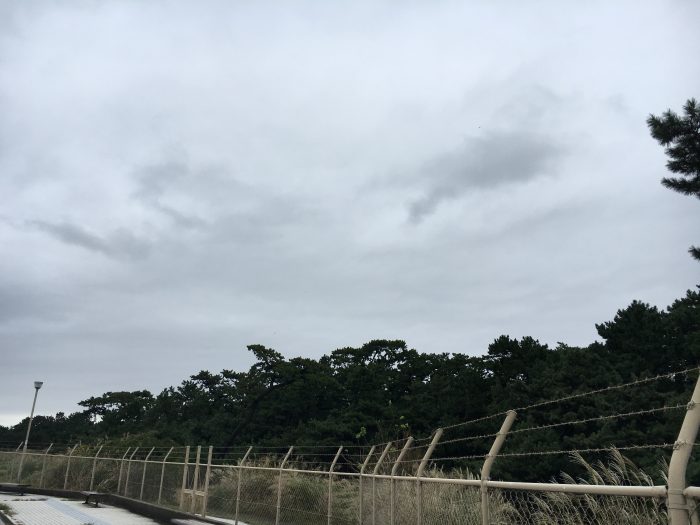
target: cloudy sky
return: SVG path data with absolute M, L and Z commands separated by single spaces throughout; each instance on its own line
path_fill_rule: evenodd
M 596 337 L 594 323 L 606 321 L 634 298 L 665 306 L 697 284 L 700 267 L 685 252 L 698 239 L 700 207 L 696 201 L 664 189 L 658 182 L 665 172 L 663 151 L 648 135 L 644 118 L 700 94 L 699 32 L 700 4 L 696 1 L 448 1 L 120 2 L 0 0 L 0 424 L 16 423 L 30 410 L 33 379 L 45 380 L 37 412 L 76 411 L 78 400 L 110 390 L 162 389 L 200 370 L 245 369 L 252 363 L 244 345 L 259 342 L 291 355 L 319 356 L 338 347 L 359 345 L 374 338 L 400 338 L 421 351 L 481 354 L 497 335 L 533 336 L 546 343 L 590 344 Z

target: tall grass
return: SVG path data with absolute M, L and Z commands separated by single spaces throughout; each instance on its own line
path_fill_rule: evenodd
M 663 525 L 668 524 L 664 499 L 659 498 L 616 496 L 582 495 L 549 492 L 518 494 L 511 490 L 506 497 L 511 500 L 520 517 L 519 523 L 543 525 L 640 525 Z M 571 484 L 654 486 L 653 478 L 616 450 L 612 450 L 606 462 L 599 460 L 590 464 L 578 453 L 572 454 L 572 461 L 584 469 L 585 475 L 576 479 L 565 473 L 560 476 L 559 482 Z M 666 471 L 667 467 L 664 463 L 661 470 Z
M 664 499 L 488 489 L 491 524 L 556 525 L 667 525 Z M 208 515 L 231 518 L 235 515 L 236 495 L 240 489 L 239 517 L 244 522 L 254 525 L 267 525 L 275 522 L 280 472 L 272 458 L 260 458 L 242 471 L 238 488 L 239 473 L 234 467 L 212 467 L 209 483 Z M 329 474 L 284 471 L 282 475 L 281 522 L 287 525 L 319 525 L 327 523 Z M 431 482 L 422 482 L 422 516 L 424 525 L 481 525 L 481 494 L 478 486 Z M 576 453 L 571 460 L 585 473 L 577 479 L 565 473 L 553 482 L 572 484 L 654 486 L 652 477 L 615 449 L 603 460 L 588 462 Z M 332 485 L 332 524 L 353 525 L 359 521 L 360 499 L 358 477 L 334 475 Z M 363 523 L 372 523 L 372 515 L 380 525 L 389 523 L 392 504 L 391 484 L 390 480 L 365 477 L 363 485 Z M 393 498 L 394 524 L 417 523 L 418 501 L 418 485 L 416 480 L 396 479 L 394 483 Z M 115 492 L 121 462 L 105 459 L 96 462 L 94 485 L 96 490 Z M 165 470 L 163 505 L 178 506 L 181 496 L 182 467 L 174 464 Z M 68 480 L 68 489 L 83 490 L 89 487 L 93 462 L 73 457 Z M 48 456 L 45 469 L 44 487 L 63 488 L 67 463 L 66 456 Z M 17 457 L 13 454 L 2 454 L 0 458 L 0 481 L 11 481 Z M 436 469 L 425 472 L 427 477 L 442 478 L 479 479 L 467 470 L 446 471 Z M 161 469 L 150 464 L 148 478 L 151 489 L 144 494 L 145 499 L 155 502 Z M 37 486 L 42 464 L 38 458 L 25 463 L 26 480 Z M 133 465 L 130 482 L 135 488 L 128 495 L 136 498 L 141 480 L 139 467 Z M 189 495 L 185 495 L 185 508 L 190 509 Z M 126 466 L 122 473 L 122 493 L 126 476 Z M 203 489 L 203 470 L 200 474 L 199 490 Z M 190 474 L 188 486 L 193 482 Z

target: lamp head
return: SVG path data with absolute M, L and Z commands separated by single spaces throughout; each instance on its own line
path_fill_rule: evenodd
M 34 388 L 38 390 L 39 389 L 42 387 L 43 383 L 42 381 L 35 381 L 34 384 Z

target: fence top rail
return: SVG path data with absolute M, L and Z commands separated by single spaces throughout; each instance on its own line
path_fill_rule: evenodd
M 691 497 L 695 499 L 700 499 L 700 487 L 692 486 L 688 486 L 684 491 L 684 495 Z
M 487 481 L 485 486 L 496 489 L 538 492 L 558 492 L 562 493 L 638 497 L 661 498 L 666 496 L 666 487 L 662 485 L 656 486 L 640 486 L 606 485 L 544 483 L 509 482 L 505 481 Z M 479 479 L 405 476 L 406 475 L 393 476 L 385 474 L 369 475 L 374 478 L 387 480 L 408 481 L 414 482 L 418 480 L 424 483 L 447 484 L 469 486 L 480 489 L 482 483 Z M 700 497 L 700 488 L 694 488 L 688 495 Z
M 604 485 L 572 484 L 542 483 L 510 482 L 501 481 L 486 481 L 487 487 L 505 490 L 535 491 L 546 492 L 561 492 L 577 494 L 589 494 L 615 496 L 647 497 L 662 498 L 666 496 L 667 490 L 665 485 L 651 486 Z

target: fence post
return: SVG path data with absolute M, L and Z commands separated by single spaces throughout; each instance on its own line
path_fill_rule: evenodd
M 119 494 L 121 489 L 121 483 L 123 472 L 123 470 L 125 459 L 132 447 L 128 447 L 121 459 L 119 473 L 118 479 L 117 494 Z
M 481 503 L 482 525 L 490 525 L 490 510 L 487 486 L 487 482 L 490 478 L 490 474 L 492 466 L 514 421 L 517 414 L 514 410 L 509 410 L 485 460 L 483 464 L 480 477 L 481 485 Z
M 360 470 L 359 483 L 359 525 L 363 525 L 364 521 L 363 511 L 364 512 L 363 506 L 364 496 L 363 485 L 364 473 L 369 461 L 373 454 L 377 446 L 373 445 L 370 450 L 362 465 Z
M 390 500 L 389 504 L 390 508 L 390 525 L 394 525 L 395 521 L 395 480 L 394 478 L 403 459 L 414 441 L 414 437 L 408 437 L 392 467 L 390 482 Z
M 686 487 L 686 469 L 698 432 L 700 425 L 700 379 L 700 375 L 696 381 L 692 396 L 687 406 L 687 410 L 677 438 L 669 465 L 668 476 L 668 485 L 667 506 L 670 525 L 688 525 L 690 517 L 690 508 L 683 493 Z
M 68 457 L 65 475 L 63 489 L 66 490 L 67 488 L 70 468 L 71 458 L 78 445 L 77 443 L 71 450 Z
M 289 449 L 280 465 L 279 474 L 278 486 L 277 501 L 276 516 L 275 525 L 279 525 L 280 521 L 281 513 L 282 484 L 283 469 L 288 459 L 292 452 L 294 447 L 292 445 Z
M 208 494 L 210 475 L 212 463 L 213 446 L 209 446 L 208 455 L 207 466 L 205 476 L 204 495 L 202 512 L 202 516 L 206 517 L 207 506 L 208 502 Z
M 165 456 L 162 461 L 162 466 L 160 479 L 158 496 L 157 503 L 159 506 L 161 503 L 162 491 L 164 478 L 164 474 L 166 462 L 168 458 L 172 452 L 174 447 L 171 447 Z
M 130 475 L 130 471 L 133 458 L 136 453 L 139 449 L 141 447 L 136 447 L 130 456 L 128 460 L 127 471 L 125 483 L 124 488 L 124 496 L 128 496 L 128 486 Z
M 12 459 L 10 471 L 10 475 L 9 479 L 14 479 L 14 467 L 16 462 L 17 462 L 19 457 L 18 454 L 24 443 L 24 441 L 22 441 L 18 446 L 16 449 Z
M 332 481 L 334 468 L 343 449 L 342 445 L 338 450 L 329 469 L 328 499 L 328 525 L 331 525 L 332 515 Z
M 421 479 L 426 466 L 442 436 L 443 429 L 439 428 L 435 432 L 433 438 L 420 463 L 416 472 L 416 498 L 418 501 L 418 525 L 422 525 L 423 521 L 423 482 Z
M 244 463 L 247 459 L 252 450 L 253 446 L 250 446 L 243 457 L 239 462 L 237 472 L 238 475 L 237 484 L 236 505 L 235 510 L 235 525 L 238 525 L 239 513 L 240 501 L 241 489 L 242 467 Z
M 372 479 L 372 525 L 376 525 L 376 477 L 382 464 L 388 453 L 392 445 L 391 441 L 386 444 L 373 470 Z
M 90 484 L 89 489 L 91 491 L 93 490 L 95 473 L 96 467 L 97 459 L 104 445 L 100 445 L 94 457 L 93 462 Z
M 194 473 L 193 478 L 193 483 L 191 500 L 190 505 L 190 514 L 194 514 L 196 510 L 196 494 L 198 483 L 200 462 L 201 456 L 201 445 L 197 447 Z
M 52 447 L 53 447 L 53 443 L 51 443 L 44 453 L 43 457 L 42 466 L 40 477 L 39 488 L 43 488 L 44 477 L 46 464 L 47 456 Z
M 422 525 L 422 482 L 421 477 L 422 477 L 426 466 L 433 452 L 442 436 L 443 432 L 443 428 L 438 428 L 435 433 L 431 442 L 422 459 L 416 472 L 417 484 L 417 524 Z
M 180 499 L 180 503 L 179 507 L 182 512 L 184 509 L 184 497 L 187 483 L 189 463 L 190 452 L 190 448 L 189 444 L 186 448 L 186 452 L 183 469 L 183 474 L 181 488 Z
M 145 481 L 146 472 L 148 461 L 153 452 L 155 448 L 156 447 L 152 447 L 152 448 L 147 455 L 144 461 L 140 491 L 139 499 L 143 501 L 143 495 L 144 491 Z
M 18 467 L 17 478 L 17 483 L 21 483 L 21 479 L 23 468 L 23 464 L 26 456 L 27 450 L 27 442 L 26 440 L 22 442 L 22 453 L 19 457 L 18 463 L 19 463 Z M 31 418 L 28 425 L 31 427 Z

